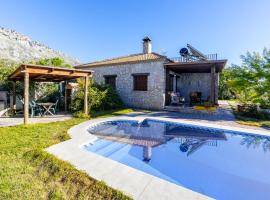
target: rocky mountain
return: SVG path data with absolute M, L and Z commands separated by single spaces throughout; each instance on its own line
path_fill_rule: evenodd
M 26 36 L 13 30 L 2 27 L 0 27 L 0 59 L 7 59 L 12 60 L 16 62 L 25 62 L 38 59 L 45 58 L 60 57 L 64 59 L 66 63 L 73 65 L 79 64 L 79 60 L 78 60 L 67 55 L 61 52 L 53 50 L 45 45 L 33 40 Z

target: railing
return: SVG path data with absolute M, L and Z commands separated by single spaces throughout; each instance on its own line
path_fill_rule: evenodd
M 183 56 L 170 58 L 170 60 L 173 60 L 175 62 L 191 62 L 206 61 L 213 61 L 218 59 L 218 58 L 217 54 L 209 54 L 205 55 L 206 59 L 205 60 L 195 56 L 189 56 L 191 55 L 184 57 Z

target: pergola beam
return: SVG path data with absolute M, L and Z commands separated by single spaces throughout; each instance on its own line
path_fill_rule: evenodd
M 75 72 L 68 70 L 70 71 L 56 70 L 55 70 L 51 72 L 50 70 L 44 69 L 39 69 L 27 68 L 26 71 L 31 74 L 43 74 L 48 75 L 46 74 L 51 75 L 60 75 L 70 77 L 68 76 L 72 77 L 76 76 L 80 77 L 84 77 L 87 75 L 83 72 Z
M 37 81 L 44 81 L 44 82 L 52 80 L 56 78 L 61 78 L 63 82 L 65 80 L 72 79 L 89 76 L 91 77 L 92 73 L 92 71 L 88 70 L 83 70 L 66 68 L 54 67 L 49 66 L 31 65 L 23 64 L 25 65 L 22 65 L 13 72 L 9 77 L 9 79 L 14 80 L 23 80 L 24 78 L 24 72 L 28 72 L 30 77 L 30 79 Z M 45 81 L 44 77 L 45 78 L 47 79 Z

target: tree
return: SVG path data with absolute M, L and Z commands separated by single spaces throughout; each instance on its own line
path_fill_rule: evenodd
M 242 60 L 242 65 L 238 66 L 239 65 L 232 65 L 231 69 L 232 71 L 231 77 L 226 81 L 229 86 L 236 96 L 237 99 L 244 104 L 249 103 L 257 103 L 264 107 L 270 107 L 270 51 L 265 48 L 262 54 L 256 53 L 250 53 L 248 52 L 245 56 L 241 56 Z
M 53 83 L 35 83 L 35 89 L 37 98 L 42 101 L 56 101 L 59 95 L 59 92 L 58 85 L 57 85 Z M 65 63 L 65 62 L 62 58 L 56 57 L 52 58 L 49 58 L 41 59 L 37 61 L 33 61 L 30 63 L 34 64 L 47 66 L 62 67 L 67 68 L 71 68 L 73 67 L 69 64 Z
M 227 67 L 221 72 L 219 80 L 219 99 L 224 100 L 229 100 L 234 99 L 236 98 L 234 93 L 230 86 L 228 84 L 228 80 L 233 77 L 233 71 L 231 67 Z
M 73 67 L 69 64 L 65 63 L 63 59 L 58 57 L 53 57 L 55 58 L 49 58 L 41 59 L 37 61 L 33 61 L 30 63 L 35 64 L 47 66 L 62 67 L 68 68 L 72 68 Z
M 9 91 L 11 90 L 12 86 L 8 79 L 8 77 L 19 65 L 16 63 L 10 60 L 4 59 L 0 59 L 0 90 Z M 15 87 L 19 90 L 22 91 L 21 87 Z

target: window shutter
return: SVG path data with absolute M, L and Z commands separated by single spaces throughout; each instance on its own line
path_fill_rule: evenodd
M 147 84 L 148 80 L 148 75 L 133 75 L 134 86 L 134 90 L 141 91 L 147 91 L 148 87 L 147 85 L 149 84 Z
M 104 76 L 105 80 L 105 84 L 108 85 L 110 85 L 114 88 L 116 88 L 116 76 Z

